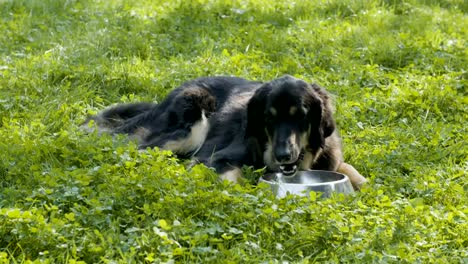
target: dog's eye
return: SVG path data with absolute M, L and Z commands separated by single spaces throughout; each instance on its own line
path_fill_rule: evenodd
M 303 111 L 298 111 L 296 114 L 296 116 L 298 119 L 302 119 L 306 117 L 306 113 L 303 112 Z
M 303 119 L 306 115 L 304 111 L 302 111 L 304 110 L 300 108 L 298 109 L 296 110 L 298 111 L 290 112 L 290 114 L 291 118 L 296 119 Z

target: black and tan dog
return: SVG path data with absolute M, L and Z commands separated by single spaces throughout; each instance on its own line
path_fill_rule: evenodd
M 145 103 L 125 104 L 109 108 L 87 120 L 85 127 L 92 128 L 88 121 L 93 120 L 99 130 L 114 133 L 124 133 L 136 138 L 141 148 L 154 147 L 170 150 L 182 157 L 190 157 L 216 169 L 223 179 L 238 182 L 242 176 L 240 168 L 245 165 L 260 168 L 266 167 L 270 171 L 280 171 L 288 176 L 299 170 L 306 170 L 310 169 L 338 171 L 348 175 L 355 188 L 359 188 L 366 180 L 351 165 L 344 163 L 340 139 L 336 131 L 330 99 L 326 91 L 317 85 L 289 76 L 284 76 L 269 82 L 256 82 L 234 77 L 209 77 L 192 80 L 175 89 L 159 104 Z

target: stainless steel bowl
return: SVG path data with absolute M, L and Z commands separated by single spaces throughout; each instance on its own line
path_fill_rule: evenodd
M 316 170 L 311 170 L 309 171 L 299 171 L 295 174 L 291 176 L 285 176 L 280 173 L 273 173 L 262 176 L 259 181 L 266 183 L 271 186 L 273 193 L 278 197 L 285 197 L 288 193 L 309 196 L 310 191 L 321 192 L 323 197 L 329 197 L 334 192 L 347 194 L 355 192 L 354 191 L 349 179 L 346 175 L 337 172 Z

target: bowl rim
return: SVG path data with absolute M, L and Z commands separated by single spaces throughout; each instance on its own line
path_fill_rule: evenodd
M 337 171 L 317 170 L 302 170 L 297 172 L 323 172 L 337 174 L 343 176 L 343 178 L 339 180 L 327 182 L 313 183 L 303 184 L 305 183 L 289 183 L 285 182 L 281 183 L 281 185 L 300 186 L 321 186 L 335 184 L 346 183 L 346 181 L 350 181 L 348 176 L 342 173 L 336 172 Z M 259 181 L 267 183 L 267 184 L 280 185 L 280 183 L 275 181 L 269 181 L 264 179 L 264 175 L 281 174 L 280 172 L 274 172 L 270 173 L 267 173 L 260 177 Z M 285 178 L 289 177 L 293 178 L 296 174 L 292 175 L 294 176 L 284 176 Z

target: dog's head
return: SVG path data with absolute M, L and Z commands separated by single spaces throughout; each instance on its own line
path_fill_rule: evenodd
M 263 154 L 263 160 L 270 170 L 281 171 L 286 175 L 294 174 L 298 168 L 302 166 L 302 158 L 306 152 L 316 155 L 325 144 L 325 139 L 333 133 L 335 127 L 328 95 L 325 90 L 314 84 L 310 84 L 302 80 L 289 76 L 284 76 L 267 83 L 259 88 L 248 103 L 246 138 L 255 139 Z

